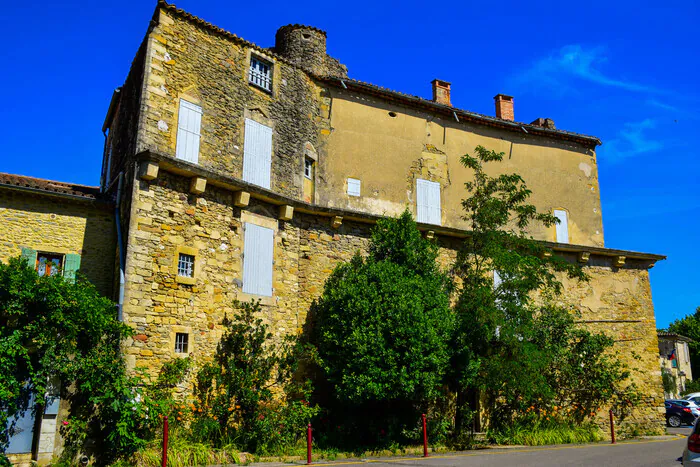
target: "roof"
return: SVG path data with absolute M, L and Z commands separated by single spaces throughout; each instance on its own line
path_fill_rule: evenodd
M 657 334 L 658 337 L 661 338 L 677 340 L 688 342 L 693 342 L 693 340 L 687 337 L 678 334 L 665 331 L 658 331 Z
M 89 186 L 62 182 L 31 177 L 14 174 L 4 173 L 0 173 L 0 186 L 37 191 L 41 191 L 54 194 L 58 194 L 87 199 L 97 199 L 100 193 L 100 188 L 96 186 Z
M 572 141 L 594 148 L 602 143 L 600 139 L 596 137 L 557 129 L 549 129 L 535 125 L 511 121 L 472 112 L 436 102 L 417 96 L 407 94 L 353 79 L 316 75 L 301 67 L 275 52 L 270 48 L 263 48 L 228 31 L 217 26 L 162 0 L 158 0 L 158 8 L 162 8 L 185 19 L 237 43 L 246 45 L 293 67 L 303 70 L 311 76 L 323 82 L 347 89 L 368 93 L 385 99 L 397 101 L 407 105 L 417 106 L 427 110 L 452 116 L 456 115 L 463 120 L 483 125 L 501 128 L 513 131 Z M 293 24 L 284 26 L 280 28 L 305 28 L 315 30 L 325 35 L 325 31 L 309 26 Z
M 457 108 L 449 105 L 438 103 L 421 97 L 403 93 L 358 80 L 333 77 L 320 77 L 320 79 L 335 86 L 367 93 L 380 97 L 400 102 L 408 105 L 421 107 L 425 109 L 448 115 L 453 119 L 455 114 L 462 121 L 469 121 L 479 124 L 507 129 L 528 134 L 535 134 L 548 137 L 573 141 L 592 147 L 602 144 L 601 140 L 597 137 L 556 129 L 549 129 L 536 125 L 506 120 Z

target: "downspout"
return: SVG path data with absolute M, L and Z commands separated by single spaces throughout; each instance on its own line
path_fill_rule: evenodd
M 123 322 L 123 314 L 122 310 L 124 298 L 125 274 L 124 255 L 121 224 L 120 211 L 121 196 L 123 181 L 123 172 L 120 172 L 118 176 L 118 184 L 115 207 L 115 218 L 117 233 L 117 239 L 119 259 L 119 279 L 118 310 L 118 320 Z

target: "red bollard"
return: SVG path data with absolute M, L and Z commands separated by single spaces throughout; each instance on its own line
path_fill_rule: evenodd
M 162 455 L 162 467 L 167 467 L 167 459 L 168 439 L 169 433 L 168 422 L 168 418 L 166 415 L 164 418 L 163 432 Z
M 423 440 L 423 447 L 424 452 L 423 457 L 429 457 L 428 452 L 427 428 L 426 425 L 426 415 L 422 413 Z
M 610 424 L 611 428 L 611 444 L 616 444 L 614 423 L 613 414 L 613 412 L 611 408 L 609 411 Z
M 312 430 L 311 423 L 308 423 L 307 430 L 307 465 L 310 465 L 312 462 Z

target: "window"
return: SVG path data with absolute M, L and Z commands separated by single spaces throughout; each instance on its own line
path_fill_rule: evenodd
M 271 128 L 249 119 L 245 120 L 243 175 L 243 180 L 268 189 L 270 188 L 271 159 L 272 145 L 272 130 Z
M 272 229 L 263 227 L 249 223 L 244 223 L 244 230 L 243 286 L 243 293 L 265 296 L 272 296 L 273 254 L 274 233 Z
M 176 148 L 176 158 L 184 160 L 193 163 L 198 163 L 198 157 L 200 141 L 200 135 L 202 111 L 202 107 L 180 98 L 178 117 L 178 124 Z
M 417 221 L 423 223 L 441 225 L 441 212 L 440 185 L 439 183 L 417 178 L 416 184 L 417 192 Z
M 304 164 L 304 174 L 305 178 L 312 180 L 314 179 L 313 175 L 314 164 L 312 159 L 307 157 L 305 157 Z
M 568 224 L 568 216 L 566 210 L 554 209 L 554 215 L 560 222 L 556 226 L 556 241 L 559 243 L 569 243 Z
M 175 338 L 175 353 L 188 353 L 189 341 L 189 334 L 185 333 L 176 333 Z
M 249 82 L 254 85 L 259 87 L 267 91 L 272 91 L 272 65 L 256 57 L 251 56 L 249 72 Z
M 178 276 L 190 278 L 194 277 L 194 269 L 195 257 L 192 255 L 181 253 L 179 255 L 177 271 Z
M 361 181 L 357 179 L 349 178 L 347 180 L 348 189 L 347 187 L 347 192 L 349 196 L 360 196 L 361 192 Z
M 62 268 L 63 259 L 63 255 L 59 255 L 43 253 L 38 253 L 35 268 L 39 276 L 51 276 L 59 274 Z

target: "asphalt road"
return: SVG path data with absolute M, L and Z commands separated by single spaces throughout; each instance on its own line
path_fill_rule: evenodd
M 325 465 L 338 466 L 372 464 L 368 467 L 393 466 L 418 467 L 460 467 L 483 466 L 511 466 L 534 467 L 561 466 L 636 466 L 644 467 L 659 466 L 679 467 L 682 453 L 690 428 L 669 429 L 670 433 L 684 435 L 676 437 L 667 437 L 621 442 L 614 445 L 607 443 L 583 445 L 565 445 L 541 447 L 519 447 L 491 449 L 450 454 L 437 454 L 426 459 L 416 458 L 362 459 L 364 460 L 332 462 Z

